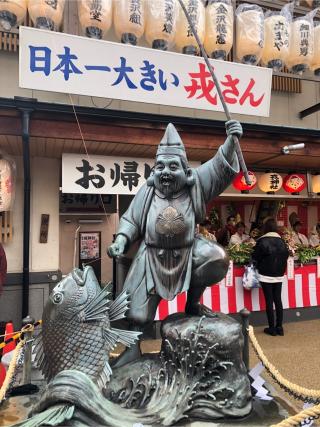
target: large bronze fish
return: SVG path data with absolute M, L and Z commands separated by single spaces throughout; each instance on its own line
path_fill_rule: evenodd
M 100 387 L 104 387 L 108 381 L 112 372 L 109 363 L 109 353 L 115 346 L 119 342 L 129 346 L 138 339 L 140 333 L 112 328 L 110 322 L 126 317 L 124 313 L 128 310 L 129 294 L 125 291 L 112 303 L 108 297 L 109 292 L 108 287 L 101 288 L 96 278 L 92 267 L 86 266 L 84 270 L 75 269 L 55 286 L 44 309 L 43 316 L 42 330 L 35 343 L 36 361 L 40 369 L 48 381 L 55 377 L 60 371 L 72 369 L 81 371 L 86 374 L 96 382 Z

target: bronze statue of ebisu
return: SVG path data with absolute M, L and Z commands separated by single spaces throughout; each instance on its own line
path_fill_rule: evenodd
M 91 267 L 76 269 L 63 279 L 53 290 L 44 310 L 42 330 L 35 344 L 36 360 L 48 383 L 28 419 L 15 426 L 22 427 L 58 426 L 81 427 L 96 425 L 112 427 L 130 427 L 138 422 L 147 427 L 174 425 L 185 418 L 211 420 L 246 417 L 252 410 L 252 402 L 250 384 L 242 355 L 244 342 L 241 324 L 234 319 L 221 313 L 215 313 L 200 304 L 200 298 L 206 287 L 219 282 L 226 274 L 228 267 L 228 257 L 221 246 L 196 234 L 196 225 L 205 219 L 206 204 L 225 189 L 240 169 L 234 150 L 233 135 L 242 136 L 242 127 L 238 121 L 229 121 L 226 125 L 228 137 L 213 158 L 195 169 L 189 168 L 184 146 L 174 126 L 169 124 L 158 149 L 153 173 L 134 198 L 128 210 L 121 219 L 116 240 L 109 249 L 110 256 L 118 256 L 126 252 L 134 241 L 141 240 L 140 247 L 134 259 L 125 282 L 123 291 L 113 303 L 108 298 L 108 289 L 100 286 Z M 141 354 L 138 341 L 139 333 L 147 322 L 152 321 L 161 298 L 170 300 L 183 291 L 188 292 L 185 314 L 179 313 L 168 316 L 161 324 L 162 344 L 160 354 Z M 110 351 L 119 342 L 130 347 L 109 365 Z M 112 321 L 128 317 L 131 324 L 131 331 L 113 328 Z
M 185 311 L 188 315 L 212 315 L 212 312 L 200 304 L 200 299 L 206 287 L 217 283 L 225 277 L 228 267 L 228 258 L 223 248 L 213 241 L 209 241 L 199 235 L 195 235 L 197 223 L 201 223 L 206 217 L 206 204 L 223 192 L 239 171 L 239 163 L 235 153 L 233 136 L 242 137 L 242 127 L 238 121 L 231 120 L 226 123 L 227 138 L 214 157 L 195 169 L 189 167 L 184 145 L 174 125 L 170 123 L 158 148 L 153 172 L 145 184 L 136 195 L 127 211 L 121 218 L 115 242 L 108 248 L 108 253 L 112 258 L 121 255 L 127 251 L 132 243 L 141 239 L 140 247 L 134 259 L 123 287 L 130 293 L 130 308 L 126 316 L 135 330 L 143 325 L 154 320 L 156 310 L 161 299 L 171 300 L 181 292 L 188 291 L 187 301 Z M 140 356 L 138 343 L 128 349 L 114 365 L 118 367 Z

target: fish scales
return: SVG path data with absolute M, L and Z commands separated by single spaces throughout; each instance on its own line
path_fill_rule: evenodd
M 139 333 L 131 331 L 124 331 L 112 328 L 110 321 L 123 317 L 128 307 L 128 298 L 124 293 L 119 295 L 118 299 L 110 303 L 108 296 L 109 292 L 107 288 L 101 288 L 96 278 L 92 267 L 86 266 L 84 270 L 75 269 L 59 282 L 53 290 L 44 309 L 42 320 L 42 330 L 35 342 L 36 360 L 45 377 L 49 381 L 63 370 L 76 369 L 88 375 L 100 385 L 104 386 L 112 371 L 108 363 L 110 350 L 119 342 L 129 345 L 133 343 L 138 339 Z

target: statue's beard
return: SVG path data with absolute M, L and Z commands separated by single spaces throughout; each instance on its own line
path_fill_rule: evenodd
M 177 193 L 182 190 L 185 184 L 185 180 L 184 180 L 180 178 L 180 179 L 171 175 L 162 175 L 158 178 L 160 179 L 155 180 L 155 187 L 164 195 L 168 196 Z

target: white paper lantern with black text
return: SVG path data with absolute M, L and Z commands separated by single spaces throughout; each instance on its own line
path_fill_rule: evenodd
M 176 46 L 179 51 L 186 54 L 195 55 L 197 54 L 199 50 L 197 42 L 195 38 L 182 8 L 180 6 L 178 15 L 176 32 L 175 41 Z M 196 30 L 200 40 L 203 44 L 205 33 L 205 8 L 202 0 L 182 0 L 187 10 L 193 24 Z
M 9 31 L 14 27 L 22 23 L 26 15 L 27 9 L 27 0 L 8 0 L 4 1 L 0 1 L 0 24 L 4 30 Z
M 296 18 L 291 24 L 290 52 L 287 61 L 287 67 L 295 73 L 301 73 L 310 67 L 313 59 L 314 49 L 314 31 L 313 18 L 316 12 L 315 10 L 314 10 L 305 16 Z
M 114 25 L 117 38 L 123 43 L 127 44 L 136 45 L 138 41 L 144 33 L 145 27 L 145 0 L 113 0 L 114 16 Z
M 102 39 L 110 28 L 112 24 L 112 0 L 78 0 L 78 11 L 80 24 L 84 34 L 88 37 L 98 39 Z
M 262 63 L 268 67 L 279 72 L 286 62 L 289 55 L 291 25 L 293 8 L 293 2 L 284 6 L 280 12 L 274 12 L 270 11 L 266 12 L 264 24 L 265 34 L 265 41 L 262 56 Z
M 267 172 L 259 177 L 258 180 L 258 186 L 260 190 L 268 194 L 273 194 L 281 189 L 283 181 L 282 177 L 278 173 L 272 172 Z
M 210 0 L 206 8 L 206 25 L 204 46 L 209 55 L 215 59 L 225 60 L 231 49 L 233 44 L 233 34 L 234 14 L 231 0 Z
M 55 31 L 59 29 L 62 23 L 65 4 L 65 0 L 28 0 L 28 11 L 30 16 L 33 23 L 36 28 L 45 29 Z
M 177 16 L 178 12 L 178 3 L 174 0 L 155 0 L 146 2 L 146 23 L 145 36 L 148 43 L 154 49 L 166 50 L 173 45 L 175 36 Z

